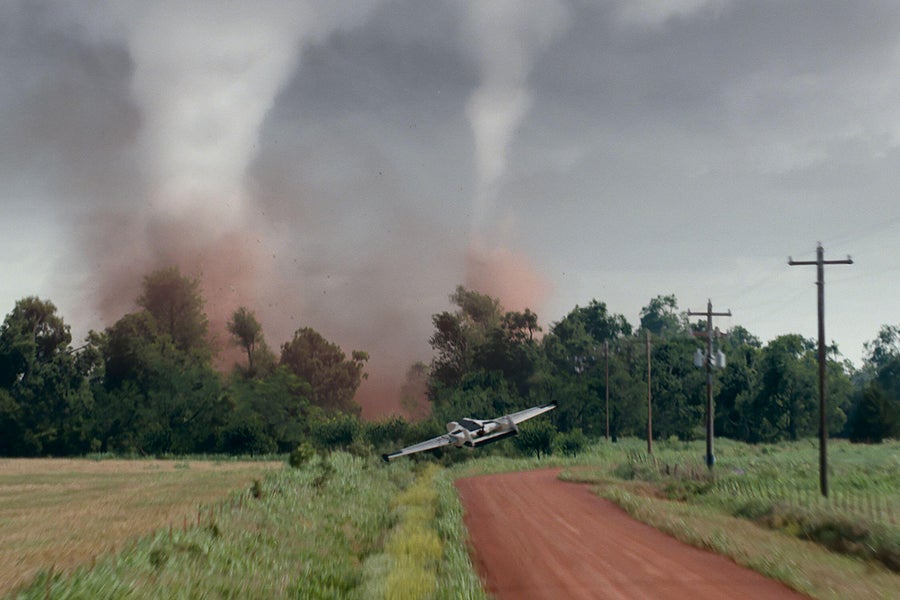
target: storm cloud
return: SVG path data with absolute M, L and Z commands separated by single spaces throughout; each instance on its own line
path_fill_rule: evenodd
M 396 391 L 410 361 L 429 358 L 430 315 L 448 308 L 448 295 L 459 282 L 497 296 L 508 308 L 536 308 L 545 326 L 596 297 L 634 322 L 641 307 L 657 294 L 675 292 L 684 308 L 700 308 L 708 297 L 763 340 L 788 331 L 815 333 L 813 274 L 785 267 L 786 257 L 809 258 L 820 240 L 830 255 L 854 254 L 855 266 L 828 273 L 829 334 L 854 361 L 881 324 L 896 322 L 900 170 L 900 9 L 892 2 L 689 0 L 665 3 L 559 0 L 530 3 L 423 0 L 308 2 L 229 3 L 196 1 L 178 3 L 13 1 L 0 6 L 0 172 L 4 185 L 2 296 L 6 305 L 35 292 L 53 300 L 75 328 L 105 327 L 133 308 L 143 274 L 171 263 L 202 279 L 211 317 L 217 328 L 240 303 L 258 312 L 271 346 L 280 345 L 298 327 L 310 325 L 345 348 L 370 351 L 370 378 L 361 397 L 369 416 L 397 409 Z

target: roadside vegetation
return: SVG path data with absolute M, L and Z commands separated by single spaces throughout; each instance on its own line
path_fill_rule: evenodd
M 51 554 L 43 568 L 29 584 L 11 593 L 14 598 L 247 598 L 402 598 L 477 599 L 485 598 L 468 557 L 460 506 L 446 471 L 437 465 L 406 462 L 387 466 L 373 457 L 358 457 L 342 451 L 324 454 L 314 453 L 296 468 L 285 467 L 259 476 L 220 500 L 194 509 L 188 519 L 158 527 L 150 534 L 123 539 L 114 550 L 93 556 L 86 550 L 80 567 L 63 569 Z M 208 483 L 197 469 L 185 468 L 180 471 L 196 475 L 197 489 Z
M 831 493 L 826 499 L 818 493 L 817 446 L 812 440 L 772 445 L 749 445 L 720 439 L 714 474 L 705 467 L 703 443 L 666 442 L 655 445 L 652 457 L 638 440 L 626 441 L 617 460 L 570 467 L 561 476 L 567 480 L 593 484 L 598 494 L 620 505 L 633 516 L 695 546 L 710 549 L 817 598 L 892 598 L 900 586 L 900 443 L 892 441 L 877 445 L 852 445 L 843 441 L 833 441 L 830 450 Z
M 67 565 L 60 557 L 75 550 L 65 545 L 47 551 L 41 572 L 11 597 L 24 598 L 106 597 L 209 598 L 268 597 L 476 600 L 487 598 L 469 557 L 463 511 L 452 483 L 457 477 L 549 467 L 562 468 L 562 478 L 585 483 L 638 518 L 686 542 L 718 552 L 816 598 L 890 598 L 900 584 L 895 565 L 900 504 L 900 443 L 891 441 L 871 446 L 834 441 L 830 450 L 832 496 L 825 500 L 817 494 L 817 448 L 812 440 L 757 446 L 720 439 L 714 475 L 703 465 L 703 442 L 658 441 L 650 457 L 642 440 L 593 441 L 572 452 L 571 440 L 554 435 L 548 451 L 536 452 L 527 445 L 510 443 L 494 445 L 486 452 L 449 451 L 439 456 L 429 454 L 385 464 L 369 450 L 327 452 L 306 444 L 290 457 L 291 463 L 262 475 L 263 463 L 215 500 L 189 506 L 179 517 L 161 520 L 146 533 L 135 532 L 118 540 L 93 532 L 106 545 L 81 549 L 81 560 Z M 183 477 L 180 484 L 194 491 L 207 488 L 217 465 L 184 460 L 168 463 L 166 475 L 150 461 L 121 461 L 165 479 L 168 473 Z M 117 461 L 40 461 L 56 465 L 57 477 L 69 477 L 68 492 L 84 488 L 84 475 L 69 465 L 117 464 Z M 166 503 L 166 495 L 149 486 L 136 496 Z M 104 524 L 142 518 L 137 510 L 132 514 L 110 513 Z M 47 498 L 47 511 L 64 508 L 70 495 Z M 16 487 L 20 504 L 28 504 L 29 488 Z M 16 501 L 10 492 L 1 500 L 6 507 Z M 3 547 L 22 547 L 13 541 Z

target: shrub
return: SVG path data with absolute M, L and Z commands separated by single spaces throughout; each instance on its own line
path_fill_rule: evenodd
M 739 504 L 733 511 L 734 516 L 754 521 L 758 521 L 771 513 L 773 509 L 771 501 L 765 500 L 759 498 L 753 497 Z
M 569 432 L 557 435 L 555 442 L 556 448 L 566 456 L 576 457 L 588 444 L 588 440 L 579 427 Z
M 389 446 L 402 445 L 407 438 L 410 427 L 409 423 L 404 419 L 394 415 L 393 417 L 383 420 L 366 423 L 363 427 L 363 435 L 368 442 L 370 444 L 376 448 L 384 448 Z
M 355 417 L 348 414 L 338 414 L 314 424 L 312 428 L 312 436 L 317 446 L 324 449 L 341 450 L 349 448 L 357 437 L 360 431 L 360 421 Z
M 539 458 L 543 455 L 550 455 L 552 451 L 556 430 L 552 424 L 546 421 L 540 421 L 527 424 L 520 429 L 519 434 L 515 439 L 515 445 L 522 453 L 535 456 Z
M 900 533 L 894 528 L 881 527 L 858 516 L 850 517 L 829 512 L 808 510 L 781 504 L 774 504 L 760 499 L 747 502 L 734 511 L 735 516 L 745 517 L 769 528 L 781 530 L 796 536 L 813 541 L 833 551 L 866 559 L 877 560 L 893 571 L 900 571 Z
M 277 446 L 276 441 L 266 434 L 258 423 L 239 423 L 225 430 L 222 435 L 222 448 L 226 453 L 244 455 L 270 454 L 276 452 Z
M 294 468 L 300 468 L 309 462 L 316 454 L 315 448 L 308 442 L 304 442 L 299 445 L 290 453 L 289 460 L 290 466 Z

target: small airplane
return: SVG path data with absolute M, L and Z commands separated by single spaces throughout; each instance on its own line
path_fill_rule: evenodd
M 518 424 L 527 420 L 556 408 L 556 402 L 540 405 L 494 419 L 486 420 L 467 418 L 447 423 L 447 429 L 448 433 L 404 448 L 388 454 L 383 454 L 382 458 L 388 462 L 399 457 L 452 445 L 458 447 L 467 447 L 472 449 L 478 446 L 489 444 L 518 434 Z

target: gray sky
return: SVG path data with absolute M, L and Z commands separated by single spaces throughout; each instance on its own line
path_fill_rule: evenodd
M 258 312 L 273 348 L 306 324 L 343 345 L 373 354 L 364 400 L 368 415 L 387 410 L 405 368 L 413 359 L 429 359 L 430 315 L 449 308 L 447 296 L 460 282 L 498 296 L 508 308 L 536 308 L 545 326 L 595 297 L 636 325 L 641 307 L 658 294 L 676 293 L 681 309 L 732 309 L 719 326 L 742 325 L 765 341 L 785 332 L 816 336 L 814 267 L 787 267 L 787 259 L 812 260 L 819 240 L 830 260 L 852 255 L 856 264 L 826 269 L 827 334 L 854 363 L 882 324 L 900 322 L 900 8 L 896 2 L 746 0 L 457 2 L 426 0 L 266 2 L 56 2 L 14 0 L 0 4 L 0 174 L 3 218 L 0 222 L 0 304 L 7 313 L 18 299 L 33 293 L 54 301 L 78 337 L 131 311 L 143 274 L 171 263 L 202 277 L 214 326 L 242 303 Z

